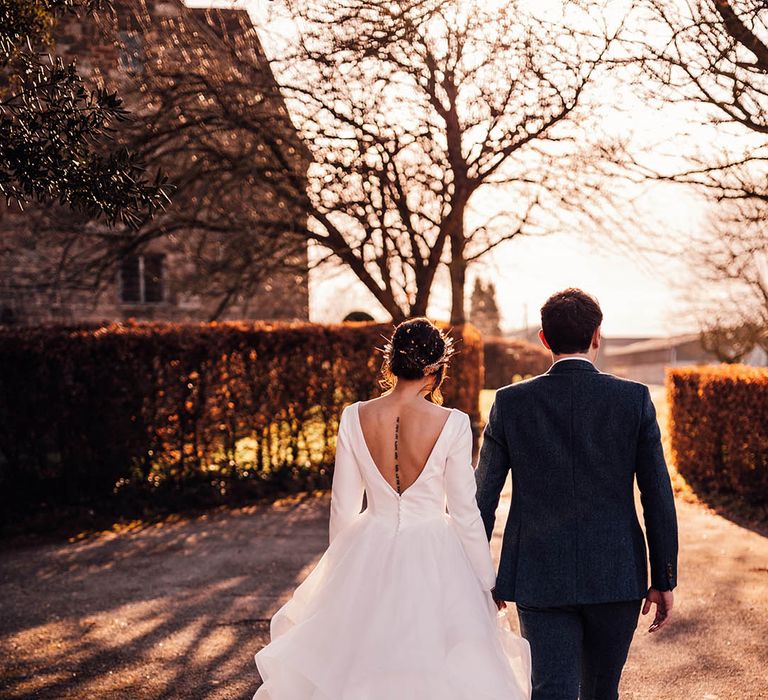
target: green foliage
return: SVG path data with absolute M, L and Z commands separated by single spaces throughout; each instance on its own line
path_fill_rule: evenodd
M 0 60 L 6 63 L 26 47 L 30 48 L 48 42 L 50 38 L 50 30 L 53 20 L 53 13 L 51 9 L 51 3 L 37 0 L 0 0 Z
M 116 93 L 86 85 L 73 63 L 68 64 L 43 52 L 42 48 L 50 42 L 50 31 L 57 16 L 79 10 L 92 11 L 100 4 L 97 0 L 0 0 L 0 65 L 6 86 L 0 94 L 0 191 L 9 205 L 14 203 L 21 207 L 28 201 L 55 201 L 92 217 L 102 216 L 111 224 L 118 222 L 136 228 L 168 200 L 164 175 L 148 177 L 138 159 L 125 149 L 112 143 L 117 124 L 127 120 L 129 115 Z

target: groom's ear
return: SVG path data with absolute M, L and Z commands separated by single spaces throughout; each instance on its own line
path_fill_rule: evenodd
M 551 351 L 551 349 L 548 343 L 544 334 L 543 329 L 542 329 L 538 331 L 538 336 L 540 340 L 540 341 L 545 348 Z
M 591 349 L 599 349 L 602 341 L 601 332 L 601 327 L 597 326 L 599 327 L 594 331 L 591 343 Z

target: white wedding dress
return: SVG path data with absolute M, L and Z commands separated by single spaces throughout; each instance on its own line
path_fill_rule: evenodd
M 475 482 L 471 463 L 472 437 L 468 415 L 453 409 L 418 479 L 399 496 L 376 467 L 364 439 L 358 413 L 359 403 L 345 408 L 340 421 L 331 503 L 330 546 L 312 571 L 271 621 L 271 642 L 255 656 L 263 682 L 253 700 L 524 700 L 530 697 L 530 654 L 527 642 L 510 631 L 506 618 L 499 618 L 490 593 L 496 579 L 488 543 L 475 501 Z M 364 491 L 368 505 L 361 514 Z

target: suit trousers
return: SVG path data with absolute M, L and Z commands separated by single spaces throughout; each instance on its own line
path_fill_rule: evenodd
M 617 700 L 619 683 L 639 616 L 641 600 L 556 607 L 532 607 L 516 604 L 522 635 L 530 643 L 532 658 L 532 700 Z

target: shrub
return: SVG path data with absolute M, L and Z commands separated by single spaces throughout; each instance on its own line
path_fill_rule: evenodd
M 484 341 L 484 354 L 485 380 L 484 389 L 496 389 L 520 379 L 544 373 L 551 366 L 551 354 L 542 347 L 523 340 L 501 337 L 485 336 Z
M 69 504 L 107 498 L 122 490 L 158 490 L 164 493 L 201 490 L 221 501 L 233 486 L 247 484 L 251 496 L 328 486 L 340 413 L 345 404 L 376 394 L 380 358 L 374 349 L 392 329 L 388 324 L 358 323 L 333 326 L 267 323 L 216 323 L 199 325 L 131 324 L 94 328 L 46 328 L 11 330 L 0 333 L 0 503 L 5 511 L 35 503 Z M 482 384 L 482 342 L 476 330 L 468 326 L 453 333 L 463 336 L 445 388 L 446 403 L 469 413 L 479 423 L 478 395 Z
M 667 388 L 669 400 L 672 457 L 679 472 L 694 485 L 708 490 L 737 495 L 751 504 L 759 505 L 768 502 L 768 368 L 756 368 L 739 365 L 721 366 L 667 369 Z

